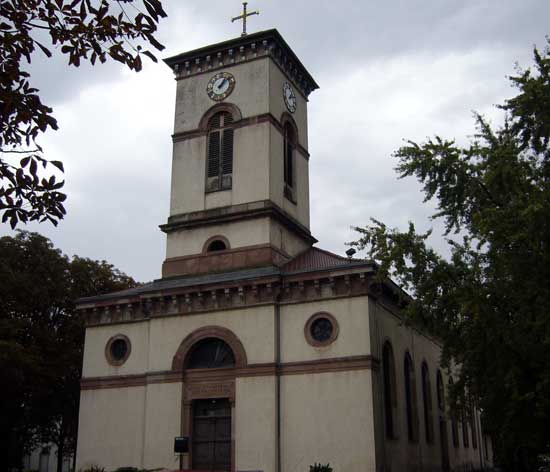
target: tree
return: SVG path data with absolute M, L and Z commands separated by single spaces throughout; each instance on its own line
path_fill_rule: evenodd
M 0 211 L 3 223 L 8 221 L 13 229 L 18 223 L 34 220 L 49 221 L 55 225 L 65 214 L 63 203 L 67 196 L 61 192 L 64 182 L 58 181 L 52 166 L 63 173 L 63 164 L 59 161 L 46 159 L 37 138 L 49 129 L 56 130 L 58 126 L 50 107 L 42 103 L 37 89 L 31 85 L 29 72 L 24 70 L 24 60 L 29 64 L 36 49 L 49 58 L 53 52 L 42 43 L 49 40 L 55 51 L 68 56 L 68 65 L 78 67 L 83 60 L 95 65 L 96 61 L 103 63 L 110 59 L 120 62 L 136 72 L 142 69 L 142 54 L 156 62 L 155 55 L 134 43 L 147 42 L 159 51 L 165 48 L 154 38 L 159 20 L 166 15 L 159 0 L 118 0 L 1 0 L 0 5 Z
M 495 130 L 482 116 L 476 115 L 478 133 L 468 146 L 460 147 L 454 141 L 436 137 L 421 144 L 409 142 L 394 153 L 399 160 L 396 169 L 401 178 L 414 176 L 422 183 L 426 201 L 436 199 L 438 211 L 431 217 L 443 221 L 450 256 L 446 258 L 428 245 L 431 231 L 419 235 L 412 222 L 405 232 L 389 228 L 375 219 L 365 227 L 356 228 L 361 237 L 351 245 L 367 250 L 369 255 L 380 264 L 380 277 L 393 277 L 412 296 L 406 300 L 404 311 L 407 319 L 436 335 L 443 341 L 443 359 L 447 366 L 453 362 L 460 366 L 460 378 L 453 393 L 457 403 L 464 403 L 467 395 L 476 399 L 483 413 L 484 426 L 494 437 L 498 461 L 510 470 L 532 470 L 537 456 L 550 450 L 550 98 L 550 50 L 548 46 L 544 51 L 534 50 L 534 68 L 518 72 L 510 79 L 519 94 L 501 106 L 506 115 L 505 123 Z
M 63 454 L 75 453 L 84 334 L 84 323 L 75 309 L 75 299 L 120 290 L 136 285 L 133 280 L 104 261 L 99 262 L 76 256 L 70 259 L 53 246 L 49 240 L 39 234 L 19 231 L 15 237 L 0 237 L 0 350 L 0 382 L 3 387 L 0 391 L 0 470 L 20 468 L 23 455 L 39 444 L 53 442 L 58 447 L 58 472 L 61 472 Z

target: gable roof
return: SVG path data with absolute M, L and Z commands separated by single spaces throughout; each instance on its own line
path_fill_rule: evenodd
M 362 260 L 347 258 L 319 248 L 311 247 L 291 260 L 281 267 L 281 271 L 284 273 L 306 272 L 336 268 L 349 268 L 370 263 L 366 260 Z

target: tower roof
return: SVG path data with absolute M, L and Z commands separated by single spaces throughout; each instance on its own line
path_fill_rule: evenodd
M 319 87 L 313 78 L 280 34 L 275 28 L 250 34 L 189 51 L 164 59 L 165 63 L 172 68 L 177 78 L 181 78 L 210 71 L 230 65 L 258 59 L 269 55 L 274 61 L 294 83 L 306 98 L 311 92 Z

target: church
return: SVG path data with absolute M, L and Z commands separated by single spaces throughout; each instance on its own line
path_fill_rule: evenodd
M 98 465 L 109 471 L 122 467 L 178 470 L 179 458 L 174 452 L 175 437 L 188 437 L 188 453 L 182 457 L 185 470 L 288 472 L 308 471 L 313 463 L 329 464 L 337 472 L 488 470 L 491 466 L 491 440 L 482 432 L 479 412 L 473 408 L 458 415 L 449 411 L 446 394 L 453 375 L 440 367 L 441 347 L 437 340 L 403 323 L 398 305 L 399 288 L 389 280 L 379 283 L 374 262 L 337 255 L 319 248 L 310 230 L 309 167 L 316 159 L 308 153 L 308 99 L 318 84 L 277 30 L 271 29 L 196 49 L 164 60 L 174 73 L 177 88 L 174 119 L 170 209 L 168 220 L 160 226 L 168 241 L 160 279 L 125 291 L 79 300 L 78 308 L 86 319 L 76 470 Z

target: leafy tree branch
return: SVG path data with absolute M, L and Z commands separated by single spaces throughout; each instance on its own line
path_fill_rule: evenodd
M 97 61 L 104 63 L 110 59 L 121 63 L 138 73 L 142 68 L 142 55 L 157 62 L 153 53 L 142 45 L 150 45 L 158 51 L 164 48 L 155 37 L 160 19 L 166 16 L 160 0 L 123 1 L 63 0 L 1 0 L 0 5 L 0 211 L 4 223 L 9 222 L 12 228 L 32 220 L 49 221 L 55 225 L 65 214 L 64 202 L 67 196 L 61 191 L 64 183 L 53 171 L 52 166 L 63 173 L 63 166 L 58 161 L 46 159 L 37 139 L 44 133 L 58 128 L 52 109 L 41 101 L 38 90 L 31 85 L 30 73 L 25 70 L 25 63 L 30 63 L 34 53 L 39 50 L 48 58 L 52 57 L 52 49 L 68 57 L 68 65 L 78 67 L 84 61 L 95 65 Z M 36 38 L 38 31 L 47 32 L 51 44 L 46 46 Z M 124 4 L 133 6 L 131 15 L 124 9 Z M 14 158 L 18 153 L 26 156 L 20 160 Z M 147 13 L 142 12 L 134 3 L 139 3 Z

